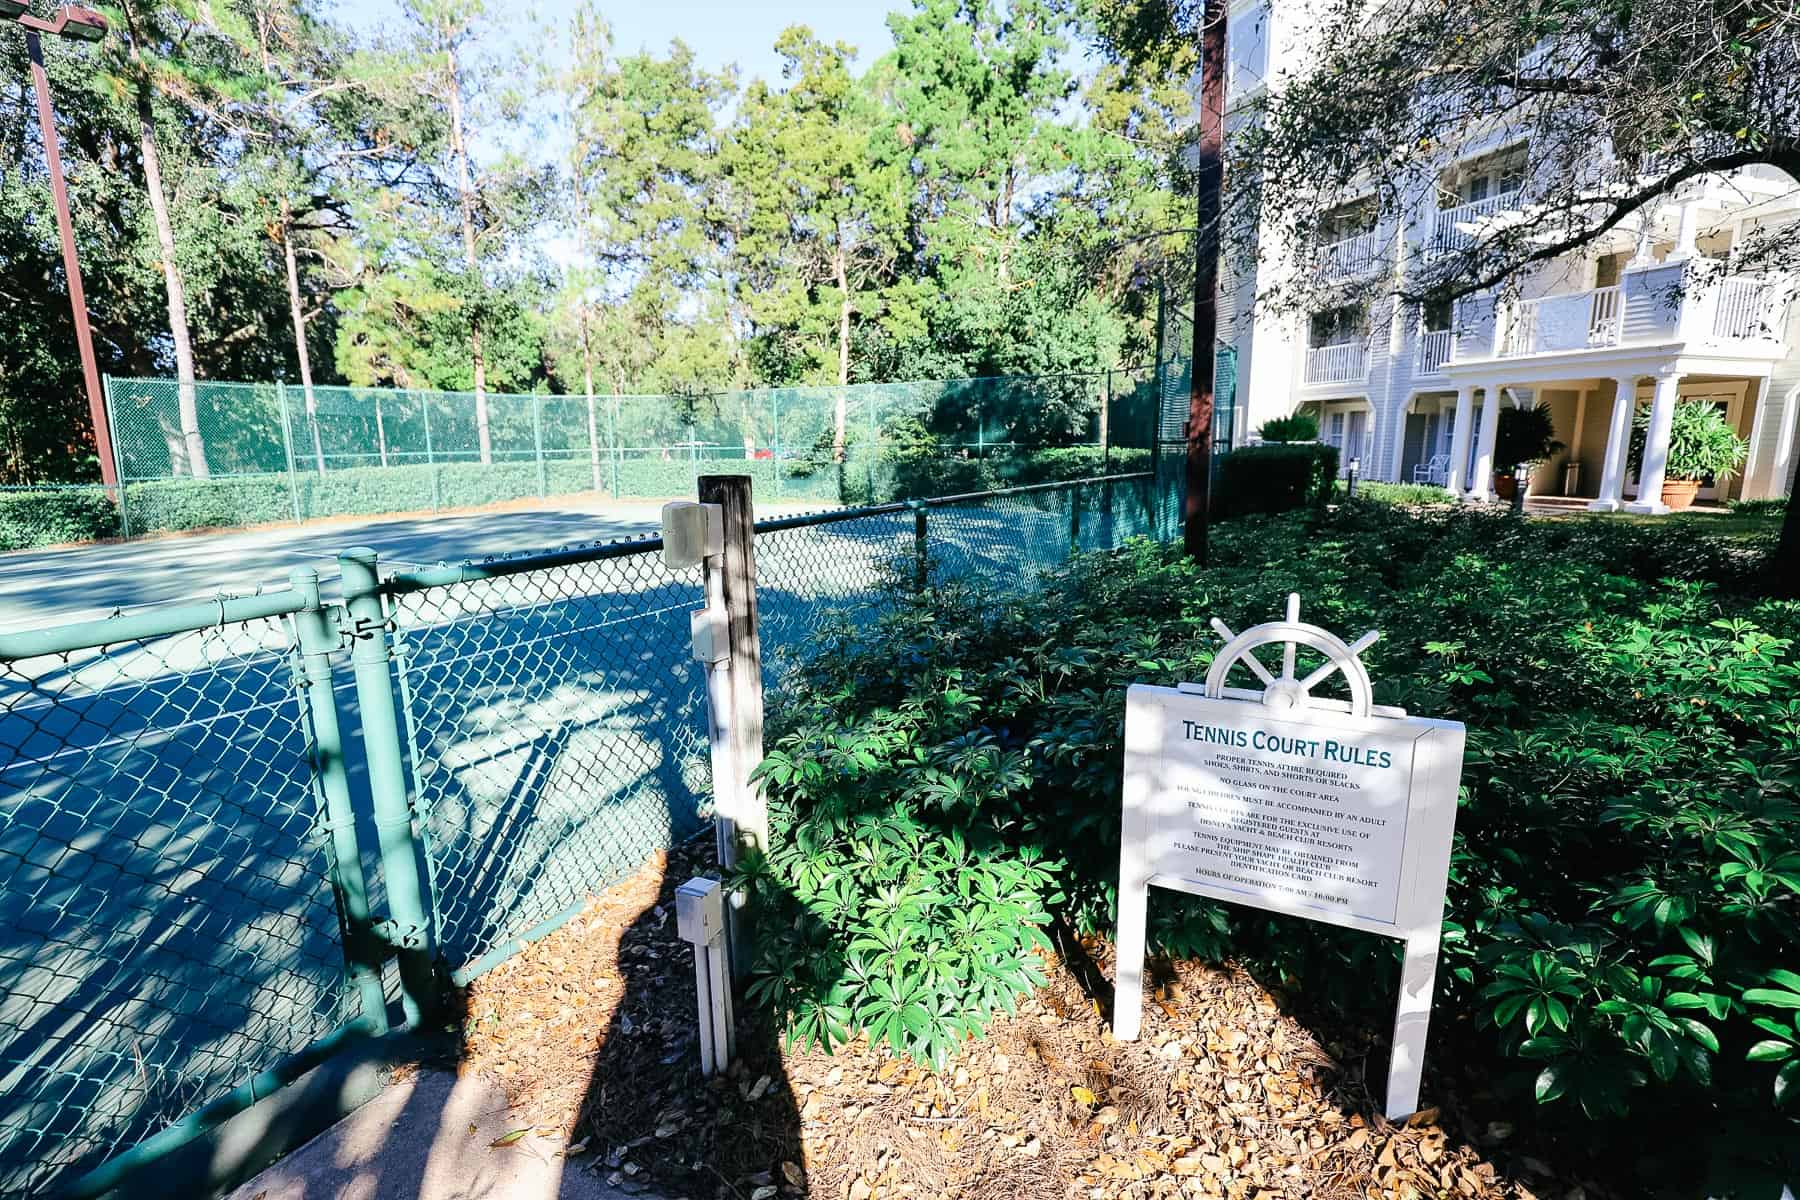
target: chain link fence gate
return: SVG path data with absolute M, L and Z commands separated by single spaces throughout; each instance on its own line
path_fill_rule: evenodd
M 655 539 L 387 573 L 369 551 L 340 557 L 342 603 L 322 601 L 316 575 L 302 568 L 285 589 L 0 637 L 0 904 L 10 919 L 0 945 L 0 1193 L 120 1178 L 354 1040 L 413 1027 L 427 1014 L 438 969 L 463 984 L 578 912 L 588 898 L 705 823 L 710 782 L 700 670 L 689 659 L 687 615 L 701 603 L 700 571 L 669 571 Z M 772 687 L 802 662 L 820 624 L 840 614 L 867 621 L 928 565 L 941 577 L 1017 589 L 1079 548 L 1109 547 L 1157 527 L 1155 480 L 1143 473 L 759 521 L 756 548 L 766 670 Z
M 360 866 L 351 840 L 327 818 L 314 768 L 322 739 L 305 701 L 309 665 L 298 636 L 305 622 L 323 620 L 316 587 L 233 598 L 0 637 L 0 900 L 7 917 L 0 945 L 0 1194 L 35 1194 L 168 1127 L 262 1071 L 382 1015 L 379 981 L 348 969 L 334 884 L 360 894 Z

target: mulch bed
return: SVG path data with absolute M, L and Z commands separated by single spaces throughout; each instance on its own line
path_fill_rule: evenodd
M 1483 1127 L 1432 1108 L 1399 1125 L 1385 1120 L 1361 1079 L 1385 1071 L 1385 1053 L 1365 1031 L 1326 1047 L 1242 969 L 1184 962 L 1162 968 L 1137 1043 L 1113 1042 L 1095 996 L 1106 947 L 1074 944 L 1045 964 L 1051 982 L 936 1073 L 859 1042 L 834 1054 L 783 1047 L 751 1014 L 740 1013 L 737 1056 L 729 1075 L 708 1080 L 698 1071 L 692 955 L 676 935 L 673 888 L 711 866 L 711 845 L 689 843 L 594 899 L 580 917 L 472 984 L 465 994 L 464 1066 L 499 1080 L 512 1098 L 520 1127 L 560 1140 L 571 1169 L 594 1169 L 616 1185 L 670 1197 L 764 1200 L 801 1195 L 840 1200 L 1084 1197 L 1099 1200 L 1217 1197 L 1239 1200 L 1466 1197 L 1478 1200 L 1591 1199 L 1607 1193 L 1592 1183 L 1557 1178 L 1538 1160 L 1515 1156 L 1504 1169 L 1487 1156 L 1511 1134 L 1502 1123 Z

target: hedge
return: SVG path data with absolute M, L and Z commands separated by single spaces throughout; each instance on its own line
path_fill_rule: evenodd
M 102 488 L 64 488 L 0 493 L 0 551 L 60 543 L 92 541 L 119 535 L 119 514 L 111 499 Z
M 1315 443 L 1287 443 L 1247 446 L 1229 452 L 1220 459 L 1218 480 L 1214 490 L 1214 508 L 1221 518 L 1258 513 L 1277 513 L 1322 503 L 1333 493 L 1339 457 L 1336 447 Z

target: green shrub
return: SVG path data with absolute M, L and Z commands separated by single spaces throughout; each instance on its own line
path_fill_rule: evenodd
M 1750 517 L 1778 519 L 1785 516 L 1789 502 L 1786 496 L 1754 499 L 1735 499 L 1728 502 L 1728 510 L 1734 514 Z
M 1311 443 L 1285 444 L 1278 443 L 1241 447 L 1221 456 L 1214 492 L 1215 511 L 1223 518 L 1256 513 L 1276 513 L 1322 503 L 1332 494 L 1338 467 L 1338 450 L 1333 446 Z
M 204 480 L 186 478 L 127 483 L 125 491 L 132 532 L 181 530 L 252 525 L 293 519 L 292 503 L 286 475 L 228 476 Z
M 1424 484 L 1406 484 L 1364 480 L 1357 483 L 1357 495 L 1360 499 L 1392 505 L 1450 505 L 1459 503 L 1456 497 L 1444 487 Z
M 0 492 L 0 551 L 69 542 L 85 542 L 119 535 L 118 509 L 105 491 L 96 487 Z
M 1574 521 L 1523 522 L 1457 508 L 1414 511 L 1355 501 L 1328 513 L 1252 516 L 1218 526 L 1205 572 L 1173 549 L 1139 542 L 1118 553 L 1083 556 L 1040 596 L 999 600 L 947 587 L 897 601 L 876 620 L 830 628 L 776 717 L 760 784 L 771 805 L 773 853 L 742 871 L 766 908 L 754 964 L 755 992 L 801 1036 L 836 1041 L 860 1032 L 934 1058 L 1030 985 L 1028 929 L 1056 915 L 1083 931 L 1111 933 L 1118 856 L 1122 711 L 1127 684 L 1202 679 L 1217 646 L 1208 617 L 1242 628 L 1279 614 L 1288 591 L 1301 592 L 1310 618 L 1346 634 L 1379 627 L 1385 636 L 1366 654 L 1379 702 L 1468 723 L 1469 737 L 1434 1022 L 1435 1055 L 1519 1097 L 1521 1122 L 1542 1102 L 1545 1130 L 1597 1137 L 1590 1122 L 1618 1118 L 1649 1178 L 1670 1165 L 1644 1131 L 1658 1121 L 1672 1157 L 1692 1146 L 1680 1129 L 1762 1129 L 1757 1148 L 1800 1145 L 1793 1119 L 1800 1028 L 1791 1027 L 1800 967 L 1800 718 L 1794 709 L 1800 605 L 1762 602 L 1742 589 L 1751 571 L 1741 548 L 1686 527 Z M 1392 941 L 1158 892 L 1152 905 L 1152 942 L 1168 954 L 1240 959 L 1292 994 L 1378 1028 L 1390 1018 L 1397 952 Z
M 1494 464 L 1497 473 L 1510 474 L 1515 466 L 1522 463 L 1536 464 L 1553 456 L 1564 448 L 1564 444 L 1556 439 L 1552 412 L 1547 402 L 1540 402 L 1533 407 L 1524 408 L 1508 405 L 1501 408 L 1498 415 Z
M 1316 417 L 1307 413 L 1296 413 L 1268 421 L 1257 431 L 1263 442 L 1272 443 L 1310 442 L 1318 440 L 1319 424 Z

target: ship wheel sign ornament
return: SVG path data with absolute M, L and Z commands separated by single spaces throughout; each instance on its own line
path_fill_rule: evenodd
M 1305 708 L 1333 709 L 1361 716 L 1405 717 L 1405 710 L 1373 705 L 1370 677 L 1359 656 L 1381 637 L 1373 629 L 1349 645 L 1325 628 L 1300 622 L 1300 596 L 1295 592 L 1287 597 L 1286 620 L 1259 624 L 1237 635 L 1222 621 L 1214 617 L 1210 625 L 1226 643 L 1216 655 L 1202 689 L 1184 683 L 1179 689 L 1187 693 L 1197 690 L 1208 697 L 1259 701 L 1266 708 L 1278 711 Z M 1341 671 L 1351 695 L 1348 703 L 1313 697 L 1312 689 Z M 1232 668 L 1242 662 L 1265 685 L 1262 691 L 1224 686 Z M 1297 651 L 1302 645 L 1324 655 L 1326 662 L 1303 678 L 1296 678 Z M 1254 652 L 1262 646 L 1282 645 L 1281 676 L 1274 676 Z
M 1374 704 L 1370 676 L 1359 656 L 1380 638 L 1373 630 L 1351 642 L 1300 619 L 1300 597 L 1289 595 L 1285 617 L 1236 633 L 1216 618 L 1211 626 L 1224 641 L 1202 684 L 1133 685 L 1127 691 L 1114 1033 L 1121 1041 L 1138 1037 L 1142 1019 L 1142 975 L 1150 888 L 1156 887 L 1400 938 L 1406 945 L 1385 1109 L 1395 1119 L 1417 1110 L 1464 745 L 1464 728 L 1458 723 L 1410 716 L 1401 709 Z M 1313 694 L 1336 674 L 1342 677 L 1348 700 Z M 1227 679 L 1241 665 L 1262 687 L 1228 686 Z M 1300 675 L 1302 648 L 1324 660 Z M 1280 646 L 1279 673 L 1260 655 Z

